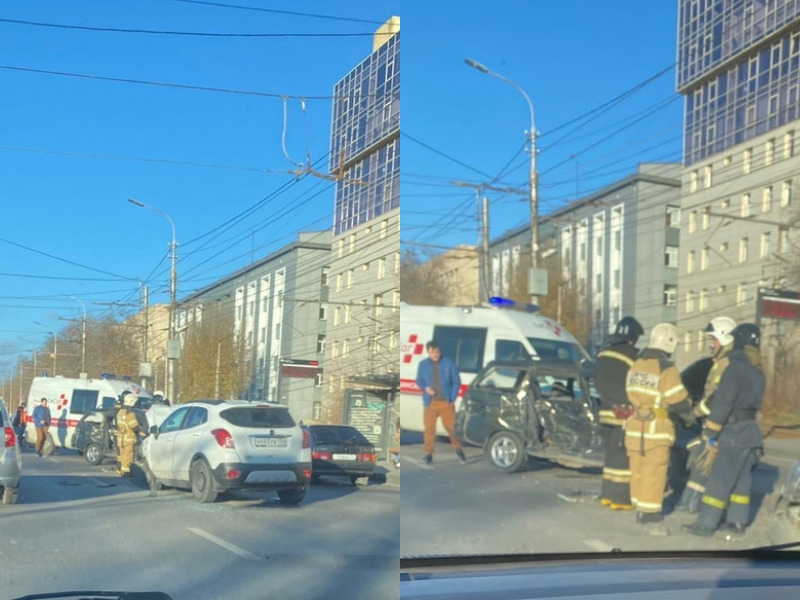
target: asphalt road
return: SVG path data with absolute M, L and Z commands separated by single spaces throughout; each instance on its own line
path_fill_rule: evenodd
M 396 598 L 399 594 L 399 475 L 391 472 L 386 483 L 352 486 L 348 480 L 321 479 L 297 508 L 279 505 L 275 494 L 236 493 L 211 504 L 199 504 L 188 492 L 168 489 L 155 493 L 130 480 L 116 477 L 111 465 L 90 466 L 75 453 L 66 452 L 42 459 L 25 452 L 19 505 L 0 506 L 0 598 L 12 598 L 36 592 L 83 589 L 90 590 L 165 591 L 177 600 L 244 598 L 320 599 L 325 598 Z
M 766 454 L 755 473 L 753 501 L 754 521 L 743 539 L 727 539 L 723 533 L 717 533 L 711 538 L 699 538 L 681 531 L 681 525 L 694 522 L 695 516 L 673 512 L 667 515 L 664 524 L 671 535 L 655 536 L 648 534 L 645 526 L 637 525 L 632 511 L 612 511 L 599 505 L 600 470 L 573 470 L 531 458 L 526 472 L 506 475 L 490 465 L 477 447 L 465 447 L 468 464 L 460 465 L 447 441 L 438 442 L 432 465 L 422 464 L 422 446 L 410 436 L 402 449 L 403 491 L 401 502 L 401 555 L 406 556 L 430 556 L 434 555 L 574 552 L 605 552 L 617 548 L 626 551 L 740 549 L 800 540 L 800 530 L 773 513 L 772 509 L 787 473 L 800 457 L 800 440 L 768 440 Z

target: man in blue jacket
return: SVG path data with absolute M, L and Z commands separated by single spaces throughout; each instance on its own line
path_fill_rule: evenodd
M 33 413 L 33 419 L 37 437 L 36 442 L 36 452 L 37 456 L 42 457 L 43 452 L 43 448 L 51 422 L 51 416 L 50 411 L 47 405 L 47 398 L 42 397 L 39 405 L 34 408 Z
M 460 390 L 460 377 L 455 363 L 449 358 L 442 356 L 440 346 L 434 341 L 429 341 L 426 346 L 429 358 L 425 359 L 419 364 L 416 382 L 422 393 L 424 408 L 424 463 L 429 464 L 432 460 L 435 444 L 436 426 L 438 418 L 442 418 L 442 424 L 449 435 L 452 446 L 455 450 L 459 460 L 462 464 L 467 462 L 460 443 L 454 432 L 455 420 L 455 402 Z

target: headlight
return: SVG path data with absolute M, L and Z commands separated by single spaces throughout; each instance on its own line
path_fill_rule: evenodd
M 788 477 L 782 491 L 782 495 L 789 498 L 795 502 L 800 502 L 800 462 L 797 462 Z

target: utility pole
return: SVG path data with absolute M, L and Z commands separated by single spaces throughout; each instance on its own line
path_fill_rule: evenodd
M 149 320 L 149 287 L 144 285 L 142 295 L 144 322 L 142 337 L 143 344 L 142 351 L 142 362 L 146 364 L 148 361 L 148 342 Z M 143 374 L 141 377 L 141 383 L 142 387 L 146 387 L 147 379 Z
M 483 196 L 482 227 L 482 264 L 483 262 L 482 276 L 484 284 L 484 289 L 487 296 L 491 297 L 493 295 L 492 276 L 489 249 L 490 242 L 489 237 L 489 205 L 488 198 Z

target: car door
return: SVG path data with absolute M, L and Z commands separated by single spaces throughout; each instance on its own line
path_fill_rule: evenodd
M 490 364 L 476 379 L 467 391 L 458 416 L 459 436 L 464 440 L 477 445 L 484 445 L 490 435 L 499 429 L 524 430 L 525 414 L 524 400 L 519 398 L 520 387 L 525 378 L 526 367 L 497 364 Z
M 175 433 L 172 456 L 172 468 L 173 478 L 181 481 L 188 482 L 191 461 L 198 447 L 201 435 L 206 430 L 202 427 L 208 420 L 208 413 L 207 408 L 200 406 L 192 406 L 181 428 Z
M 174 412 L 161 424 L 157 435 L 151 436 L 148 440 L 148 450 L 146 455 L 150 469 L 155 476 L 162 479 L 174 479 L 172 467 L 174 441 L 191 407 L 182 407 Z
M 580 454 L 593 451 L 597 444 L 596 433 L 597 425 L 588 384 L 577 372 L 566 372 L 562 370 L 551 371 L 546 368 L 539 368 L 532 375 L 536 383 L 534 387 L 536 412 L 549 445 L 555 446 L 558 450 L 572 454 Z

